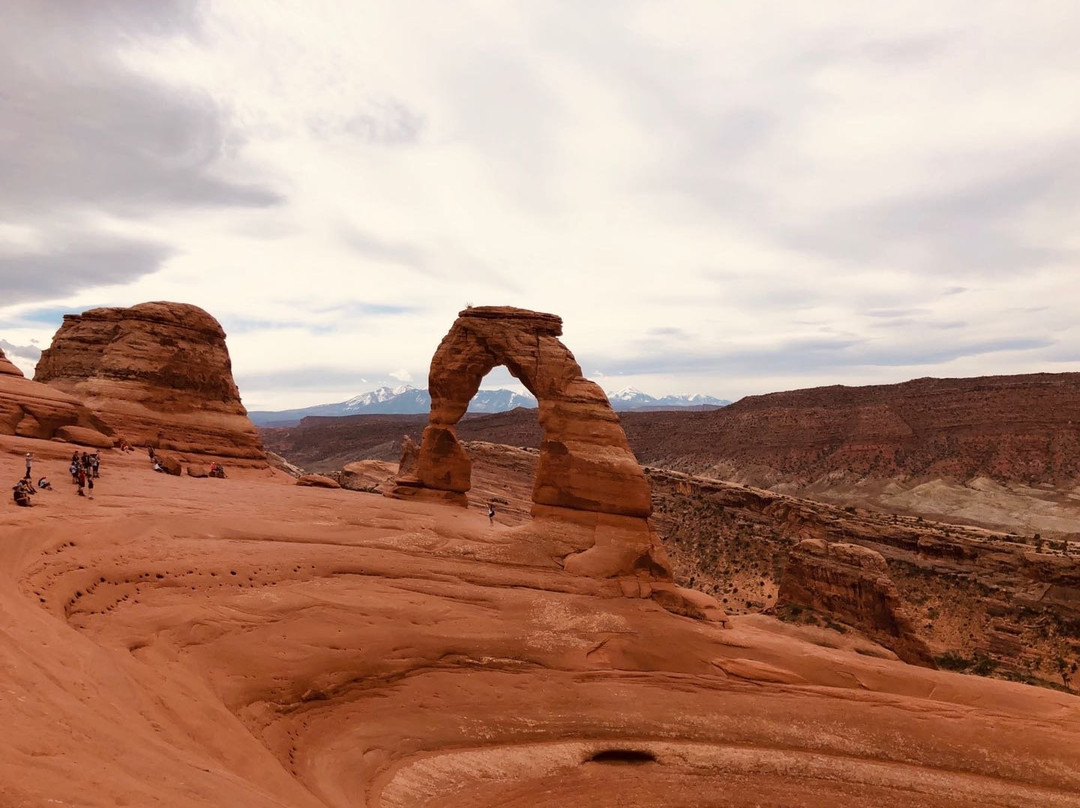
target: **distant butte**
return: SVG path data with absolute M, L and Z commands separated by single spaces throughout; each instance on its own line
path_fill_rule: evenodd
M 154 446 L 181 455 L 210 455 L 235 461 L 266 463 L 261 442 L 243 406 L 233 378 L 224 332 L 217 320 L 195 305 L 153 301 L 128 308 L 98 308 L 79 315 L 66 315 L 50 347 L 42 353 L 34 379 L 80 399 L 120 436 L 133 444 Z

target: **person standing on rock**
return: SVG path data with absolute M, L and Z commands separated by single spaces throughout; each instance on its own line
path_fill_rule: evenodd
M 33 457 L 31 453 L 27 451 L 25 458 L 25 467 L 26 471 L 24 479 L 28 480 L 32 479 L 31 473 L 32 469 L 32 465 Z
M 493 503 L 489 502 L 488 511 L 489 523 L 492 524 L 495 516 L 495 509 Z

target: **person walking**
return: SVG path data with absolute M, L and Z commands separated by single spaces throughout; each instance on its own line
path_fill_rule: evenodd
M 492 524 L 496 513 L 493 503 L 489 502 L 488 511 L 489 523 Z

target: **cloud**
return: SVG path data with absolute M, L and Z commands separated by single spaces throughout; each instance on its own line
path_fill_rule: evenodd
M 403 382 L 409 382 L 413 381 L 413 376 L 407 369 L 399 369 L 388 373 L 387 375 L 396 380 Z
M 123 237 L 106 232 L 107 217 L 134 223 L 167 213 L 208 208 L 273 206 L 282 202 L 281 194 L 262 182 L 228 177 L 225 168 L 234 158 L 238 145 L 227 114 L 204 89 L 163 82 L 131 68 L 123 56 L 129 48 L 199 37 L 198 3 L 169 0 L 148 4 L 130 0 L 105 0 L 99 3 L 54 4 L 17 0 L 6 5 L 0 40 L 0 218 L 26 235 L 20 249 L 9 248 L 0 255 L 0 276 L 4 305 L 71 295 L 102 285 L 127 284 L 157 270 L 177 249 L 150 235 Z
M 1049 338 L 1007 338 L 980 340 L 961 340 L 946 345 L 935 342 L 899 345 L 889 341 L 837 337 L 829 339 L 813 338 L 786 341 L 778 344 L 756 347 L 731 346 L 714 354 L 668 353 L 619 358 L 595 356 L 589 358 L 590 365 L 602 366 L 608 375 L 663 376 L 682 373 L 698 375 L 761 374 L 787 374 L 795 376 L 845 368 L 880 367 L 932 367 L 964 358 L 999 353 L 1033 351 L 1054 346 L 1056 342 Z
M 413 244 L 385 239 L 353 227 L 343 229 L 342 237 L 349 246 L 367 258 L 380 263 L 391 264 L 404 268 L 411 269 L 425 275 L 432 276 L 436 274 L 430 267 L 425 251 Z
M 0 348 L 10 357 L 18 357 L 29 361 L 36 362 L 41 357 L 41 349 L 35 345 L 19 345 L 13 344 L 0 338 Z
M 912 193 L 855 208 L 838 209 L 789 231 L 784 240 L 796 249 L 815 252 L 839 261 L 863 264 L 885 261 L 903 269 L 926 274 L 947 273 L 953 277 L 990 276 L 1038 269 L 1052 264 L 1076 259 L 1078 251 L 1061 245 L 1045 243 L 1021 227 L 1033 210 L 1052 204 L 1071 210 L 1080 210 L 1080 159 L 1064 151 L 1056 155 L 1039 157 L 1039 161 L 1025 169 L 1012 166 L 1009 172 L 943 191 Z
M 58 246 L 49 252 L 0 254 L 0 281 L 2 281 L 5 305 L 68 296 L 83 290 L 102 285 L 127 283 L 158 270 L 173 252 L 172 248 L 159 244 L 128 239 L 100 237 L 84 237 L 67 246 Z

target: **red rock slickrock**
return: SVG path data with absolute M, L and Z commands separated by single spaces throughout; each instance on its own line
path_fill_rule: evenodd
M 881 553 L 858 545 L 807 538 L 795 545 L 790 551 L 780 584 L 776 607 L 778 612 L 787 607 L 807 608 L 854 627 L 896 653 L 900 659 L 911 664 L 936 667 L 928 646 L 918 635 L 894 584 L 888 575 L 888 567 Z
M 624 421 L 633 447 L 643 463 L 768 487 L 781 482 L 809 485 L 825 478 L 878 478 L 947 477 L 965 480 L 980 476 L 1005 481 L 1066 482 L 1080 480 L 1080 373 L 1040 374 L 952 379 L 922 378 L 900 384 L 859 387 L 831 386 L 747 397 L 721 409 L 702 413 L 628 413 Z
M 4 808 L 152 806 L 175 808 L 515 808 L 562 805 L 602 808 L 749 808 L 759 806 L 922 808 L 1076 808 L 1080 791 L 1080 699 L 1068 693 L 912 666 L 864 653 L 865 642 L 838 633 L 830 648 L 814 641 L 814 631 L 757 614 L 734 617 L 729 628 L 672 614 L 650 599 L 625 597 L 624 580 L 571 575 L 556 562 L 566 548 L 560 522 L 535 519 L 516 528 L 490 522 L 482 511 L 293 485 L 287 476 L 231 466 L 226 481 L 153 474 L 142 455 L 105 450 L 94 500 L 76 496 L 68 484 L 34 494 L 34 508 L 0 504 L 0 798 Z M 0 480 L 21 477 L 23 455 L 30 450 L 54 481 L 66 473 L 63 447 L 52 442 L 0 435 Z
M 47 439 L 54 438 L 74 443 L 100 448 L 113 447 L 112 429 L 75 398 L 46 385 L 26 379 L 20 370 L 0 351 L 0 434 Z
M 462 311 L 433 356 L 427 385 L 432 399 L 429 424 L 424 430 L 414 473 L 401 475 L 392 495 L 402 498 L 431 498 L 464 504 L 471 485 L 471 464 L 456 435 L 455 426 L 464 415 L 484 376 L 495 367 L 503 364 L 539 401 L 539 423 L 543 433 L 533 495 L 533 516 L 571 521 L 595 533 L 594 545 L 567 563 L 587 574 L 619 574 L 634 569 L 667 569 L 662 549 L 646 523 L 652 505 L 648 483 L 627 442 L 618 419 L 601 388 L 584 377 L 571 352 L 561 343 L 562 321 L 558 316 L 510 307 L 474 307 Z M 636 541 L 628 540 L 634 531 L 641 534 Z
M 242 404 L 232 374 L 224 331 L 215 319 L 197 306 L 155 301 L 128 308 L 97 308 L 78 315 L 65 315 L 63 323 L 37 365 L 35 379 L 81 400 L 117 433 L 133 444 L 171 450 L 187 458 L 191 455 L 209 455 L 243 461 L 266 461 L 260 440 Z

